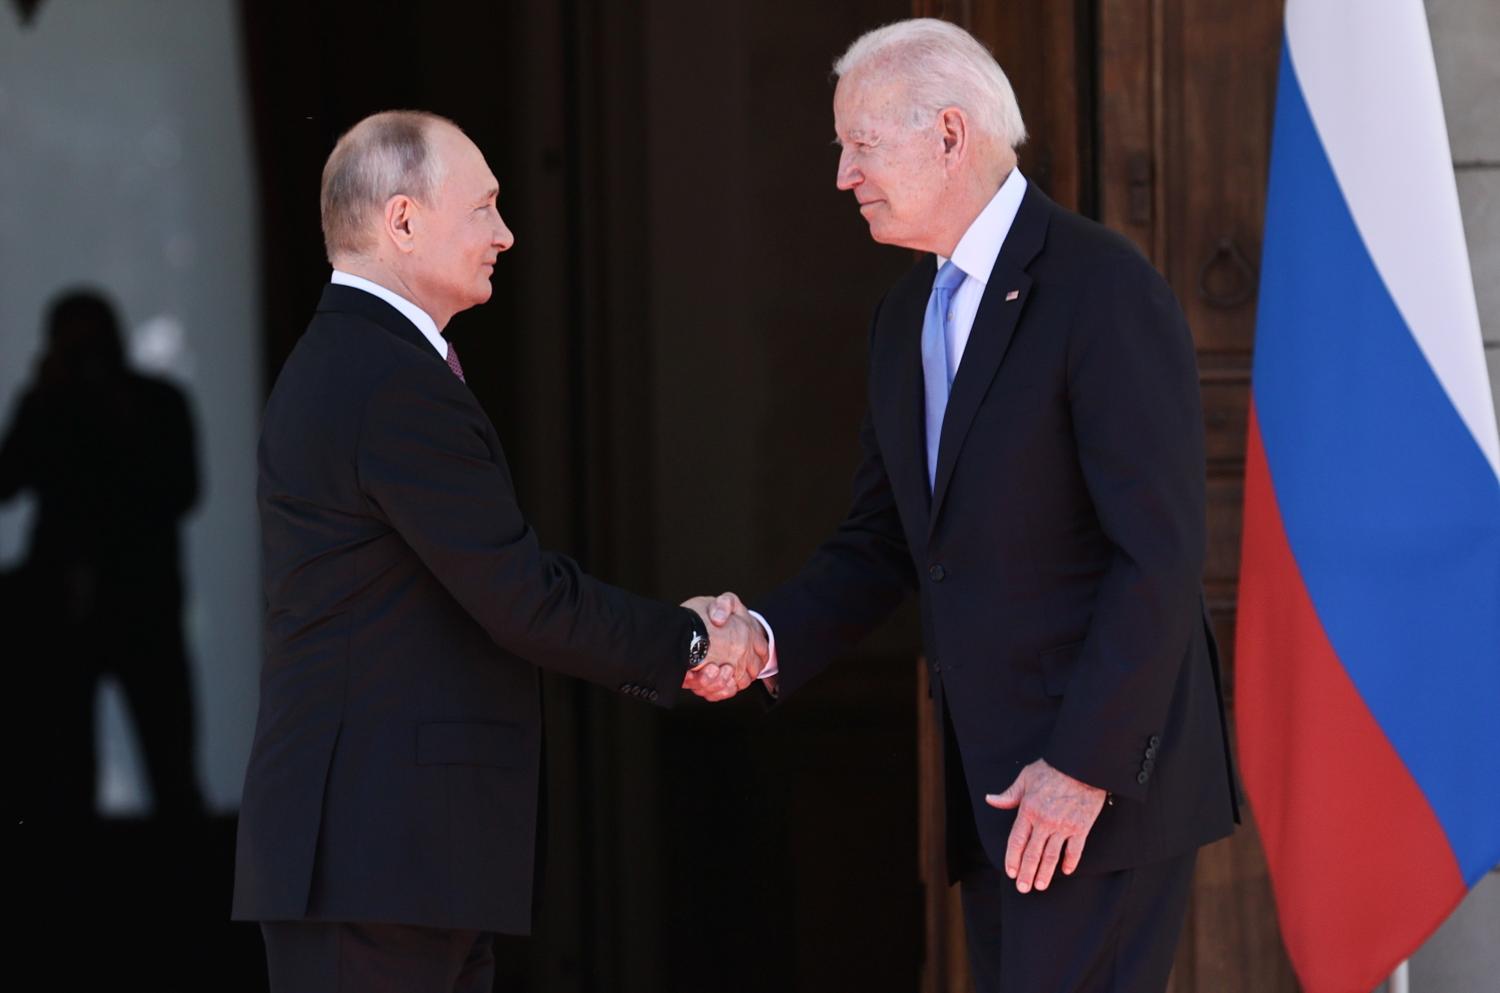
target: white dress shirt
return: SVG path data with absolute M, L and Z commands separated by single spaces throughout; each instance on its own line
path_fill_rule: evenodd
M 367 279 L 334 268 L 330 279 L 330 283 L 363 290 L 381 299 L 392 306 L 410 320 L 433 346 L 441 357 L 446 361 L 448 353 L 448 346 L 431 317 L 415 304 L 391 290 Z
M 967 276 L 955 291 L 950 307 L 950 333 L 946 336 L 948 368 L 956 376 L 990 274 L 1014 220 L 1028 184 L 1018 168 L 1014 167 L 997 192 L 961 237 L 951 259 Z M 937 265 L 940 269 L 949 259 L 937 255 Z

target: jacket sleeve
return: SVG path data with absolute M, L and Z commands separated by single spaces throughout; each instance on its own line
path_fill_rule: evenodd
M 361 489 L 376 511 L 404 539 L 431 572 L 500 647 L 542 668 L 575 676 L 615 689 L 636 686 L 647 699 L 669 707 L 681 686 L 692 625 L 687 609 L 640 597 L 589 577 L 568 557 L 544 550 L 520 511 L 502 454 L 490 452 L 482 414 L 444 367 L 403 368 L 389 377 L 369 397 L 360 431 L 357 466 Z
M 1143 799 L 1147 788 L 1140 780 L 1142 754 L 1164 725 L 1176 678 L 1202 625 L 1199 595 L 1205 543 L 1205 472 L 1203 426 L 1194 346 L 1185 321 L 1168 286 L 1143 258 L 1119 253 L 1088 280 L 1070 330 L 1067 387 L 1079 464 L 1100 524 L 1114 551 L 1102 580 L 1082 652 L 1043 757 L 1073 777 L 1128 798 Z
M 848 653 L 918 587 L 915 573 L 871 415 L 867 411 L 860 429 L 861 461 L 854 476 L 850 509 L 833 535 L 818 548 L 797 575 L 753 606 L 766 618 L 775 634 L 778 665 L 778 696 L 783 699 L 840 657 Z

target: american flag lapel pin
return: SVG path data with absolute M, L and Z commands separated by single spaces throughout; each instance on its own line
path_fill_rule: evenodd
M 1005 301 L 1009 302 L 1017 300 L 1019 296 L 1019 290 L 1013 289 L 1006 294 Z

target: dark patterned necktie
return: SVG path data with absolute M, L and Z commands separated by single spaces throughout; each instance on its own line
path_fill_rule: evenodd
M 452 344 L 447 342 L 446 362 L 451 371 L 462 381 L 467 383 L 456 350 Z

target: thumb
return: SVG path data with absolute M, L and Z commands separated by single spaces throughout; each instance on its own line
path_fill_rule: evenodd
M 985 800 L 987 804 L 998 809 L 1013 809 L 1019 806 L 1025 791 L 1025 789 L 1019 776 L 1002 794 L 987 794 Z
M 738 597 L 733 592 L 726 592 L 715 599 L 709 609 L 710 620 L 717 626 L 722 626 L 727 623 L 730 616 L 741 609 L 742 605 Z

